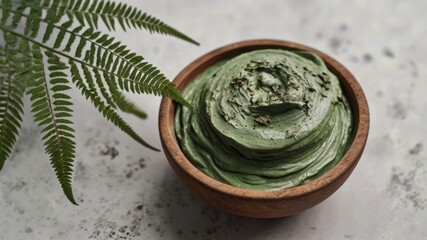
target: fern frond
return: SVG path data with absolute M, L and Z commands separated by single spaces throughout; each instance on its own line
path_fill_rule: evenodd
M 137 93 L 146 93 L 168 97 L 190 108 L 190 106 L 173 84 L 154 66 L 144 61 L 144 58 L 130 51 L 122 44 L 106 34 L 102 34 L 98 31 L 94 31 L 90 28 L 84 30 L 81 26 L 70 30 L 72 25 L 71 20 L 59 25 L 49 24 L 44 33 L 43 42 L 46 42 L 51 37 L 52 28 L 57 28 L 59 32 L 53 46 L 47 46 L 10 28 L 4 28 L 3 30 L 27 39 L 29 41 L 33 41 L 42 47 L 65 57 L 80 61 L 83 52 L 86 48 L 84 59 L 88 67 L 95 68 L 99 70 L 116 76 L 119 83 L 120 89 Z M 78 42 L 75 50 L 74 55 L 67 53 L 75 42 Z M 61 45 L 66 35 L 70 37 L 64 49 Z M 31 18 L 31 16 L 23 14 L 26 18 Z
M 75 18 L 81 26 L 87 26 L 93 29 L 98 29 L 100 21 L 111 31 L 116 29 L 117 24 L 125 31 L 130 28 L 139 29 L 144 29 L 151 33 L 156 33 L 171 36 L 198 45 L 199 43 L 180 31 L 160 20 L 144 12 L 137 8 L 124 3 L 119 3 L 109 0 L 78 1 L 60 0 L 20 0 L 21 7 L 30 7 L 35 11 L 29 14 L 36 16 L 41 16 L 37 13 L 43 9 L 47 12 L 47 18 L 53 23 L 57 23 L 65 15 L 72 20 Z M 7 4 L 2 4 L 3 8 Z M 18 11 L 21 13 L 24 11 Z
M 108 0 L 93 1 L 89 2 L 61 0 L 53 0 L 49 1 L 44 1 L 43 7 L 46 9 L 55 9 L 63 13 L 65 12 L 69 17 L 73 17 L 77 19 L 81 26 L 85 26 L 89 25 L 91 28 L 98 29 L 98 22 L 101 20 L 106 27 L 110 30 L 115 30 L 117 23 L 125 32 L 128 28 L 145 29 L 151 33 L 155 33 L 172 36 L 194 44 L 199 45 L 199 43 L 176 29 L 158 19 L 136 8 L 125 3 L 118 3 L 114 1 Z
M 141 144 L 153 150 L 158 151 L 158 149 L 152 146 L 145 141 L 128 125 L 112 107 L 104 102 L 98 94 L 95 88 L 95 84 L 91 73 L 89 69 L 86 65 L 81 65 L 82 70 L 85 77 L 85 81 L 83 78 L 77 65 L 74 61 L 70 60 L 69 63 L 71 67 L 71 72 L 72 80 L 76 86 L 86 98 L 90 100 L 95 107 L 100 113 L 117 127 Z
M 66 73 L 64 73 L 68 68 L 60 59 L 57 55 L 49 51 L 42 52 L 37 44 L 33 44 L 33 65 L 32 80 L 30 88 L 31 100 L 32 104 L 31 107 L 34 114 L 34 119 L 42 129 L 45 151 L 49 154 L 51 163 L 54 170 L 64 192 L 70 202 L 77 205 L 73 195 L 71 184 L 73 168 L 73 164 L 75 157 L 75 145 L 72 126 L 73 122 L 70 120 L 73 111 L 71 107 L 73 105 L 66 91 L 70 89 Z M 45 72 L 44 55 L 47 55 L 48 68 L 48 72 Z M 49 73 L 50 82 L 51 87 L 49 89 L 47 75 Z
M 23 97 L 25 86 L 23 79 L 20 74 L 19 50 L 17 48 L 17 41 L 16 37 L 6 34 L 4 34 L 5 47 L 0 49 L 0 75 L 0 170 L 1 170 L 6 160 L 10 155 L 17 138 L 21 126 L 23 110 Z

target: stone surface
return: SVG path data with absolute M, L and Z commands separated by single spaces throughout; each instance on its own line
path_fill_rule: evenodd
M 117 38 L 161 68 L 168 77 L 172 78 L 188 63 L 208 51 L 228 43 L 247 39 L 264 38 L 284 39 L 312 46 L 329 54 L 344 64 L 359 80 L 367 95 L 371 113 L 371 130 L 365 153 L 355 171 L 341 189 L 323 203 L 307 211 L 292 217 L 273 220 L 253 220 L 229 215 L 213 209 L 192 195 L 178 180 L 168 165 L 163 153 L 150 151 L 140 146 L 105 120 L 81 97 L 77 97 L 75 118 L 78 151 L 74 177 L 74 191 L 80 206 L 76 207 L 68 203 L 61 190 L 42 148 L 38 131 L 30 122 L 31 115 L 27 114 L 18 143 L 11 158 L 0 173 L 0 240 L 29 239 L 210 239 L 427 239 L 427 233 L 427 124 L 427 49 L 424 44 L 427 37 L 427 2 L 386 0 L 376 1 L 361 0 L 349 1 L 262 1 L 248 0 L 228 1 L 224 0 L 198 1 L 134 1 L 130 2 L 190 35 L 201 43 L 200 48 L 181 41 L 136 30 L 114 33 Z M 126 117 L 140 134 L 156 146 L 161 147 L 156 123 L 160 98 L 152 96 L 131 96 L 150 115 L 146 122 Z

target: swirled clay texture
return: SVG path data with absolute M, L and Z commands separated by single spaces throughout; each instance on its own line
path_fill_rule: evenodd
M 194 108 L 177 107 L 174 126 L 179 145 L 186 156 L 196 167 L 209 176 L 222 182 L 242 188 L 260 190 L 277 190 L 301 185 L 317 178 L 336 165 L 345 153 L 351 141 L 352 114 L 347 100 L 341 89 L 339 81 L 335 75 L 329 71 L 322 60 L 317 56 L 309 52 L 266 49 L 242 54 L 226 61 L 220 62 L 204 71 L 185 88 L 184 95 Z

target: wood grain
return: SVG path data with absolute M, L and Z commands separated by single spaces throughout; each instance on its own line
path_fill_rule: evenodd
M 260 39 L 233 43 L 207 53 L 190 64 L 180 72 L 173 82 L 182 90 L 191 81 L 208 67 L 220 60 L 227 59 L 245 52 L 260 49 L 276 48 L 281 49 L 293 49 L 309 51 L 321 57 L 329 68 L 340 80 L 343 90 L 348 98 L 354 117 L 354 139 L 348 151 L 338 164 L 318 179 L 303 185 L 292 188 L 275 191 L 257 191 L 238 188 L 218 181 L 209 177 L 194 167 L 181 151 L 175 137 L 173 122 L 176 104 L 168 98 L 163 98 L 160 106 L 159 121 L 159 128 L 162 145 L 166 156 L 171 166 L 179 178 L 195 193 L 214 207 L 233 214 L 256 218 L 274 218 L 292 215 L 312 207 L 329 197 L 345 182 L 356 166 L 363 152 L 367 140 L 369 129 L 369 110 L 366 98 L 361 87 L 353 75 L 341 64 L 329 56 L 315 49 L 296 43 L 278 40 Z

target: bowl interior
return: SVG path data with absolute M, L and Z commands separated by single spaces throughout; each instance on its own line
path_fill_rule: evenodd
M 277 49 L 300 50 L 312 52 L 322 58 L 329 70 L 339 78 L 342 88 L 347 97 L 353 113 L 353 137 L 352 142 L 346 153 L 340 161 L 331 169 L 320 177 L 306 184 L 286 189 L 271 191 L 260 191 L 244 189 L 225 184 L 206 175 L 195 167 L 192 164 L 185 156 L 180 149 L 175 136 L 173 121 L 175 116 L 176 103 L 166 98 L 162 99 L 160 117 L 159 122 L 162 140 L 168 140 L 164 146 L 168 149 L 164 149 L 174 153 L 173 157 L 176 162 L 187 174 L 203 184 L 207 187 L 232 195 L 242 197 L 264 199 L 274 199 L 286 197 L 297 197 L 320 189 L 354 168 L 358 161 L 366 143 L 369 125 L 369 112 L 367 102 L 362 89 L 357 81 L 354 77 L 348 70 L 335 60 L 327 55 L 315 49 L 299 44 L 291 42 L 276 40 L 251 40 L 228 45 L 215 50 L 204 55 L 190 64 L 175 78 L 174 82 L 181 91 L 186 87 L 186 85 L 211 65 L 221 60 L 228 59 L 243 53 L 261 49 Z

